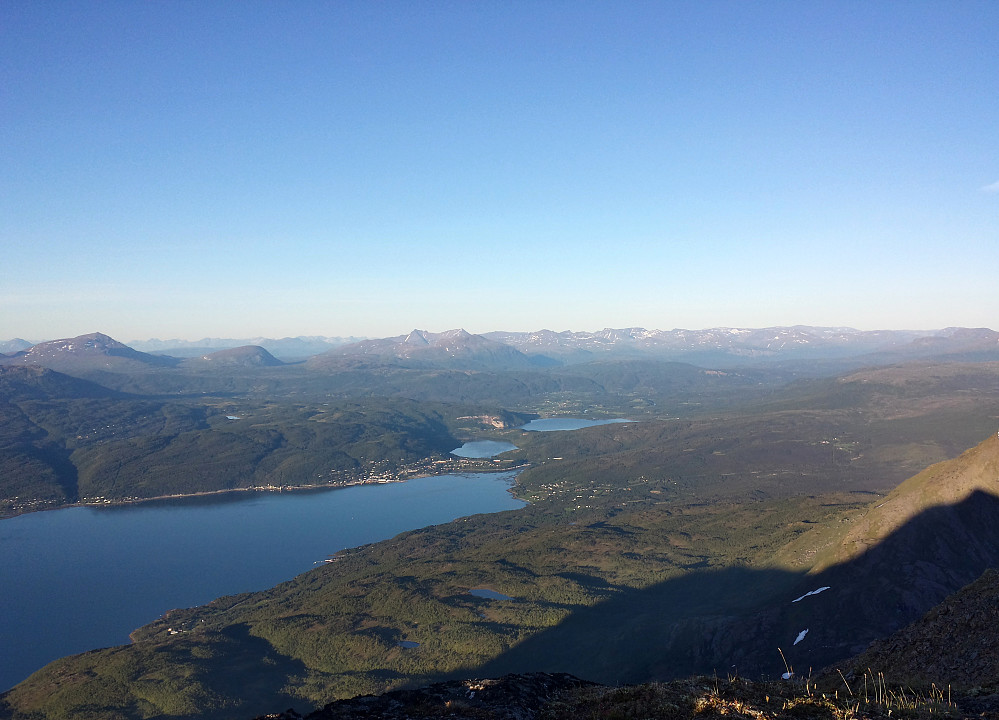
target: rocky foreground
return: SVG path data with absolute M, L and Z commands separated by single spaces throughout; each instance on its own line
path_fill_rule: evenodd
M 565 674 L 532 673 L 508 675 L 501 678 L 442 682 L 422 688 L 336 701 L 305 716 L 290 709 L 282 713 L 260 716 L 255 720 L 425 720 L 429 718 L 449 718 L 453 720 L 627 720 L 651 719 L 676 720 L 717 717 L 770 719 L 859 720 L 879 718 L 999 718 L 999 712 L 978 707 L 966 707 L 943 693 L 916 693 L 908 689 L 883 687 L 873 681 L 866 687 L 823 689 L 807 681 L 779 682 L 753 682 L 736 678 L 723 679 L 702 677 L 670 682 L 608 688 Z

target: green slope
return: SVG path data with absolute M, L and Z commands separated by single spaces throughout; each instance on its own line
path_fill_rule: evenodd
M 955 442 L 994 433 L 997 394 L 981 391 L 955 398 L 952 386 L 934 390 L 934 382 L 898 393 L 852 379 L 843 383 L 816 382 L 755 406 L 722 410 L 704 405 L 680 420 L 668 414 L 636 423 L 598 427 L 572 433 L 526 434 L 517 440 L 533 467 L 519 477 L 518 492 L 533 503 L 523 510 L 462 520 L 348 552 L 338 561 L 263 593 L 222 599 L 204 607 L 179 612 L 135 632 L 133 645 L 64 659 L 40 671 L 5 697 L 7 715 L 50 717 L 240 717 L 443 677 L 531 663 L 534 669 L 572 664 L 578 674 L 630 681 L 696 670 L 738 649 L 746 658 L 759 638 L 798 619 L 764 612 L 807 583 L 817 550 L 840 538 L 871 501 L 871 490 L 887 490 L 903 480 L 922 453 L 940 461 Z M 477 599 L 466 591 L 484 586 L 510 596 L 510 600 Z M 740 627 L 749 617 L 763 634 L 719 634 L 720 628 Z M 899 457 L 881 448 L 930 448 Z M 687 654 L 666 655 L 666 640 Z M 419 648 L 400 648 L 399 640 L 420 642 Z M 975 377 L 992 377 L 988 367 Z
M 31 368 L 2 368 L 4 400 L 0 402 L 0 516 L 77 502 L 106 502 L 252 487 L 322 485 L 362 480 L 371 474 L 413 469 L 433 459 L 445 458 L 461 442 L 454 436 L 482 430 L 466 417 L 486 414 L 513 425 L 529 418 L 487 408 L 424 403 L 398 398 L 365 398 L 308 403 L 285 397 L 268 401 L 207 396 L 165 399 L 130 396 L 47 370 Z

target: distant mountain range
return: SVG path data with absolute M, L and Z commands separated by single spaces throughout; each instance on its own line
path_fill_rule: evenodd
M 78 337 L 39 343 L 24 350 L 0 357 L 0 363 L 10 365 L 37 366 L 68 373 L 123 372 L 161 368 L 187 367 L 193 369 L 246 368 L 279 366 L 285 364 L 262 347 L 250 345 L 241 347 L 218 350 L 192 357 L 183 358 L 142 352 L 100 333 L 92 333 Z
M 151 353 L 169 355 L 176 357 L 195 357 L 211 353 L 219 350 L 250 346 L 262 347 L 275 357 L 287 360 L 301 359 L 324 352 L 339 346 L 357 342 L 363 338 L 349 337 L 300 336 L 277 339 L 260 337 L 245 339 L 219 338 L 205 338 L 193 341 L 175 339 L 167 340 L 152 339 L 131 341 L 129 345 L 138 350 Z
M 416 329 L 405 335 L 379 339 L 308 337 L 251 340 L 205 339 L 196 342 L 150 340 L 126 345 L 100 333 L 30 345 L 18 338 L 1 344 L 8 349 L 0 361 L 9 364 L 29 364 L 69 371 L 75 369 L 123 371 L 140 367 L 168 367 L 180 365 L 183 358 L 198 358 L 195 367 L 276 366 L 283 360 L 307 360 L 309 369 L 333 371 L 351 359 L 403 367 L 501 371 L 537 369 L 603 360 L 644 358 L 677 361 L 705 366 L 728 367 L 806 360 L 842 361 L 853 358 L 860 364 L 880 365 L 918 359 L 977 361 L 999 360 L 999 332 L 986 328 L 951 328 L 925 332 L 897 330 L 860 331 L 855 329 L 796 326 L 755 329 L 735 328 L 648 330 L 641 328 L 607 329 L 596 332 L 492 332 L 476 335 L 459 328 L 439 333 Z
M 754 329 L 744 328 L 715 328 L 699 330 L 647 330 L 643 328 L 607 329 L 596 332 L 489 332 L 485 336 L 516 348 L 527 354 L 542 355 L 568 362 L 580 362 L 615 355 L 648 355 L 694 363 L 720 364 L 749 363 L 765 360 L 792 359 L 826 359 L 873 355 L 884 359 L 962 353 L 984 353 L 999 358 L 999 333 L 986 328 L 975 329 L 953 328 L 926 332 L 898 330 L 861 331 L 849 328 L 795 326 Z
M 92 333 L 86 335 L 36 344 L 25 350 L 6 356 L 3 360 L 6 364 L 33 365 L 70 373 L 82 371 L 126 371 L 152 367 L 174 367 L 179 361 L 174 358 L 157 356 L 138 351 L 102 333 Z
M 35 343 L 19 338 L 15 338 L 13 339 L 4 341 L 0 341 L 0 354 L 8 354 L 26 350 L 31 347 Z
M 467 332 L 463 328 L 440 333 L 433 333 L 422 330 L 414 330 L 407 335 L 375 340 L 367 340 L 338 347 L 308 360 L 312 367 L 321 367 L 344 357 L 359 356 L 374 357 L 384 361 L 401 364 L 410 367 L 432 367 L 483 370 L 510 370 L 529 369 L 560 363 L 539 355 L 529 356 L 510 344 Z

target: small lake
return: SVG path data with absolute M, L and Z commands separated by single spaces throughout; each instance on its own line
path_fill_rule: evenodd
M 201 605 L 223 595 L 269 588 L 310 569 L 336 551 L 393 537 L 401 532 L 453 520 L 458 517 L 523 507 L 509 492 L 516 472 L 441 475 L 398 483 L 282 493 L 246 492 L 157 501 L 107 508 L 77 507 L 29 514 L 0 521 L 0 639 L 0 691 L 8 689 L 45 664 L 66 655 L 129 642 L 128 633 L 171 609 Z
M 504 441 L 484 440 L 467 442 L 459 448 L 455 449 L 450 453 L 456 456 L 466 458 L 491 458 L 506 452 L 518 449 L 516 445 Z
M 512 597 L 487 588 L 475 588 L 468 591 L 473 596 L 481 598 L 499 600 L 511 600 Z
M 633 420 L 625 419 L 592 420 L 576 418 L 543 418 L 534 420 L 521 427 L 524 431 L 537 431 L 541 432 L 577 430 L 584 428 L 602 425 L 633 422 Z

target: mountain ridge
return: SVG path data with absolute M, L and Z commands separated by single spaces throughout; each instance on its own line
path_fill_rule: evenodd
M 238 367 L 250 368 L 259 367 L 278 367 L 286 364 L 276 358 L 264 348 L 258 345 L 248 345 L 238 347 L 219 350 L 194 358 L 190 358 L 184 361 L 185 365 L 195 367 L 209 367 L 213 369 L 230 369 Z
M 927 331 L 895 330 L 860 331 L 852 328 L 797 325 L 761 328 L 649 329 L 636 327 L 590 331 L 491 331 L 475 335 L 459 328 L 436 333 L 417 329 L 403 335 L 381 338 L 309 336 L 241 339 L 207 338 L 195 341 L 169 340 L 132 341 L 124 347 L 155 356 L 192 357 L 249 345 L 262 347 L 277 358 L 298 360 L 326 355 L 365 356 L 426 365 L 454 365 L 463 361 L 489 369 L 511 369 L 578 363 L 609 357 L 644 357 L 728 366 L 783 361 L 860 359 L 873 365 L 927 358 L 950 358 L 968 361 L 999 360 L 999 333 L 990 329 L 953 327 Z M 1 344 L 9 349 L 5 361 L 31 353 L 36 360 L 68 342 L 98 335 L 94 334 L 30 345 L 16 338 Z
M 999 496 L 999 432 L 954 459 L 935 464 L 902 483 L 855 523 L 842 542 L 840 553 L 829 561 L 841 562 L 861 554 L 885 536 L 899 529 L 923 508 L 959 504 L 978 492 Z
M 536 368 L 539 363 L 510 345 L 459 329 L 436 333 L 415 329 L 408 334 L 387 338 L 367 340 L 338 347 L 311 358 L 306 363 L 308 367 L 319 367 L 331 360 L 354 356 L 372 357 L 409 367 L 424 367 L 461 368 L 477 370 L 511 370 Z
M 141 368 L 162 368 L 175 366 L 178 361 L 173 358 L 153 355 L 138 351 L 100 332 L 95 332 L 71 338 L 67 338 L 40 343 L 3 359 L 4 364 L 38 365 L 55 370 L 119 371 Z
M 366 338 L 313 335 L 309 336 L 300 336 L 277 338 L 258 337 L 248 338 L 204 338 L 194 341 L 177 339 L 161 340 L 156 338 L 129 341 L 127 344 L 138 350 L 155 354 L 163 354 L 178 357 L 189 357 L 207 354 L 220 350 L 241 347 L 250 345 L 262 347 L 277 358 L 285 360 L 301 359 L 324 352 L 338 346 L 359 341 Z

